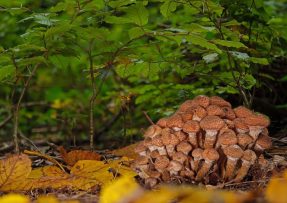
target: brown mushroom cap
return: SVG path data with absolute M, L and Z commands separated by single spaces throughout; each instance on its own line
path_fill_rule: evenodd
M 249 109 L 243 106 L 239 106 L 233 109 L 233 110 L 236 116 L 236 117 L 241 118 L 245 118 L 253 115 L 253 111 L 252 111 Z
M 188 142 L 184 141 L 180 142 L 176 147 L 177 151 L 180 152 L 185 153 L 183 154 L 188 154 L 192 149 L 191 143 L 190 145 Z
M 166 118 L 162 118 L 157 121 L 156 125 L 161 126 L 159 127 L 166 128 L 167 127 L 167 123 L 168 117 L 164 117 Z
M 246 146 L 252 143 L 253 142 L 253 138 L 247 134 L 239 133 L 237 136 L 237 141 L 240 146 Z
M 178 131 L 174 133 L 176 135 L 180 142 L 186 140 L 187 139 L 187 135 L 183 132 L 182 131 Z
M 219 153 L 213 148 L 207 148 L 209 149 L 205 149 L 202 153 L 203 159 L 207 161 L 215 161 L 219 159 Z
M 149 159 L 147 158 L 149 157 L 143 156 L 138 156 L 136 160 L 135 159 L 136 164 L 140 165 L 144 165 L 148 164 Z
M 267 149 L 271 148 L 272 144 L 272 141 L 270 137 L 266 135 L 261 135 L 257 140 L 256 142 L 256 146 L 258 146 L 262 149 L 264 150 Z
M 163 128 L 161 132 L 162 137 L 163 136 L 167 134 L 170 134 L 171 133 L 171 129 L 169 128 Z
M 207 114 L 207 115 L 212 116 L 217 116 L 221 117 L 225 116 L 225 113 L 222 108 L 216 105 L 211 105 L 206 108 Z
M 188 108 L 192 107 L 192 106 L 196 105 L 193 100 L 188 100 L 186 101 L 180 105 L 179 110 L 178 108 L 178 112 L 186 112 Z
M 235 125 L 233 121 L 228 119 L 223 119 L 228 128 L 232 129 L 235 128 Z
M 176 172 L 180 171 L 183 167 L 183 165 L 177 161 L 173 160 L 172 159 L 169 163 L 168 168 L 167 169 L 171 171 L 176 171 Z
M 231 145 L 225 148 L 224 149 L 223 151 L 226 156 L 234 158 L 238 158 L 237 159 L 242 157 L 243 153 L 243 150 L 237 145 Z
M 189 109 L 187 110 L 190 111 L 193 113 L 193 120 L 200 120 L 204 118 L 207 114 L 206 110 L 202 107 L 200 106 L 194 106 Z
M 205 130 L 220 130 L 224 125 L 224 121 L 220 118 L 217 116 L 207 116 L 201 120 L 200 123 L 200 127 Z
M 172 156 L 172 160 L 179 161 L 177 162 L 184 163 L 188 158 L 189 157 L 185 154 L 181 152 L 175 152 Z
M 135 153 L 139 153 L 143 152 L 147 150 L 147 147 L 144 146 L 144 142 L 142 141 L 143 142 L 139 142 L 134 149 Z
M 163 146 L 162 137 L 159 135 L 153 138 L 151 144 L 152 142 L 152 145 L 160 147 Z
M 187 121 L 183 126 L 183 131 L 187 133 L 196 133 L 200 130 L 200 126 L 198 122 L 197 121 L 191 120 L 192 121 Z
M 203 150 L 204 149 L 198 148 L 197 148 L 193 150 L 192 153 L 192 157 L 194 157 L 196 159 L 201 159 L 203 155 L 202 156 Z
M 253 151 L 249 149 L 248 149 L 244 151 L 243 154 L 242 158 L 241 159 L 248 162 L 254 163 L 257 158 L 257 157 L 254 151 Z
M 230 107 L 230 108 L 232 107 L 231 104 L 222 98 L 217 96 L 214 96 L 210 97 L 210 104 L 212 105 L 216 105 L 222 107 Z
M 151 146 L 152 144 L 152 139 L 148 137 L 149 138 L 146 138 L 143 142 L 144 146 L 147 147 Z
M 185 122 L 191 120 L 192 120 L 193 116 L 193 112 L 189 111 L 188 111 L 181 113 L 181 115 L 183 122 Z
M 157 171 L 153 170 L 147 170 L 146 173 L 149 177 L 159 179 L 161 175 L 161 173 Z
M 144 136 L 145 138 L 150 137 L 152 138 L 156 136 L 161 134 L 162 129 L 157 125 L 152 125 L 148 127 L 144 134 Z
M 226 130 L 223 133 L 219 134 L 218 139 L 218 141 L 217 142 L 222 145 L 233 145 L 237 144 L 237 139 L 236 135 L 234 131 L 230 129 Z
M 244 121 L 246 125 L 251 126 L 259 126 L 266 127 L 270 125 L 270 121 L 267 116 L 265 116 L 261 114 L 252 114 L 254 115 L 245 118 Z
M 239 130 L 241 130 L 245 132 L 248 132 L 249 130 L 248 126 L 247 126 L 242 118 L 237 118 L 233 120 L 235 127 L 236 128 Z
M 209 106 L 210 102 L 210 101 L 209 97 L 208 97 L 204 95 L 198 95 L 200 96 L 196 96 L 193 100 L 194 103 L 205 108 Z
M 229 107 L 222 107 L 223 112 L 224 110 L 225 116 L 224 117 L 230 120 L 234 120 L 236 117 L 235 113 L 233 109 Z
M 161 156 L 158 150 L 155 150 L 151 152 L 150 151 L 149 156 L 152 158 L 159 158 L 157 157 Z
M 154 164 L 156 169 L 160 169 L 159 170 L 166 168 L 169 164 L 170 161 L 169 160 L 167 156 L 160 156 L 158 157 L 157 157 Z
M 180 115 L 179 114 L 175 114 L 170 117 L 169 118 L 167 121 L 167 126 L 173 128 L 173 127 L 182 128 L 183 124 L 184 124 Z

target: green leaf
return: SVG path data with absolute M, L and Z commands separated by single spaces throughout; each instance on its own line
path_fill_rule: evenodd
M 250 61 L 253 63 L 255 63 L 263 65 L 268 65 L 269 63 L 267 59 L 266 58 L 262 58 L 250 57 L 249 60 Z
M 136 2 L 136 0 L 115 0 L 113 1 L 109 1 L 108 5 L 113 8 L 117 8 L 119 7 L 128 5 Z
M 130 39 L 134 39 L 139 37 L 145 34 L 144 30 L 142 28 L 138 27 L 133 27 L 135 28 L 131 28 L 129 31 L 129 35 Z
M 247 46 L 246 46 L 242 43 L 241 42 L 233 41 L 222 40 L 216 39 L 218 40 L 213 40 L 213 42 L 219 45 L 227 47 L 242 48 L 242 47 L 247 48 Z
M 166 1 L 161 5 L 160 10 L 161 14 L 165 17 L 167 17 L 171 15 L 171 13 L 175 11 L 177 7 L 177 3 L 171 0 L 168 0 Z
M 13 76 L 15 73 L 15 67 L 12 65 L 6 65 L 8 66 L 1 67 L 0 70 L 0 82 L 7 78 L 8 77 Z
M 72 26 L 69 24 L 61 24 L 50 28 L 46 31 L 45 36 L 48 38 L 52 36 L 60 34 L 61 35 L 70 30 Z
M 146 25 L 148 22 L 148 17 L 149 15 L 148 11 L 143 5 L 139 3 L 140 4 L 133 5 L 128 8 L 126 17 L 132 22 L 140 26 Z
M 210 54 L 203 56 L 203 60 L 207 63 L 211 63 L 217 60 L 218 58 L 218 54 L 217 53 L 214 53 Z
M 219 53 L 222 53 L 222 51 L 215 45 L 209 42 L 206 39 L 199 36 L 194 35 L 190 35 L 187 37 L 188 41 L 191 41 L 191 43 L 207 49 L 213 50 Z
M 107 16 L 105 19 L 105 22 L 112 24 L 123 24 L 130 23 L 133 22 L 129 19 L 125 17 L 108 16 Z
M 234 51 L 230 51 L 229 53 L 233 54 L 231 55 L 238 59 L 243 60 L 248 60 L 250 58 L 248 54 L 246 53 Z

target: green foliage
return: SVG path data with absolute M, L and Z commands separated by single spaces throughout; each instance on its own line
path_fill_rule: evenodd
M 117 112 L 122 111 L 122 117 L 109 132 L 110 135 L 118 134 L 120 128 L 124 126 L 131 132 L 146 123 L 141 111 L 147 111 L 153 119 L 170 114 L 177 105 L 184 100 L 199 94 L 238 94 L 245 104 L 251 101 L 250 93 L 263 84 L 262 77 L 269 81 L 273 76 L 261 71 L 277 58 L 286 56 L 287 24 L 286 1 L 270 1 L 236 0 L 232 2 L 225 0 L 186 1 L 158 0 L 141 1 L 131 0 L 105 0 L 87 1 L 83 0 L 39 1 L 26 0 L 20 1 L 8 1 L 0 0 L 0 38 L 1 42 L 0 53 L 0 88 L 1 102 L 10 105 L 15 104 L 24 85 L 36 65 L 41 65 L 33 79 L 23 102 L 38 102 L 43 100 L 48 103 L 48 107 L 34 107 L 21 110 L 20 127 L 26 133 L 31 133 L 33 128 L 44 127 L 58 127 L 66 134 L 74 129 L 87 135 L 89 100 L 92 94 L 90 68 L 91 64 L 95 75 L 95 81 L 98 94 L 95 109 L 95 128 L 98 132 Z M 282 76 L 281 81 L 286 81 L 286 76 Z M 76 125 L 65 125 L 70 122 Z M 6 117 L 1 115 L 1 120 Z M 13 90 L 15 94 L 11 97 Z

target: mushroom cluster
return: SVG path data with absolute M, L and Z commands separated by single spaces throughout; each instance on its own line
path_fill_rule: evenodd
M 245 178 L 249 170 L 262 154 L 264 150 L 270 148 L 272 144 L 267 128 L 270 123 L 269 119 L 260 113 L 256 113 L 246 107 L 240 106 L 233 109 L 230 103 L 220 97 L 216 96 L 211 97 L 200 95 L 191 100 L 185 101 L 174 114 L 169 117 L 162 118 L 155 124 L 147 128 L 144 134 L 144 140 L 138 144 L 135 150 L 139 156 L 135 161 L 134 166 L 140 177 L 145 180 L 145 184 L 151 187 L 161 182 L 167 182 L 175 180 L 186 180 L 197 183 L 210 184 L 216 184 L 224 182 L 240 182 Z

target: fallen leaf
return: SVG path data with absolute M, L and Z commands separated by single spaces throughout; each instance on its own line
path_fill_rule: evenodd
M 115 203 L 119 202 L 124 199 L 127 201 L 124 202 L 129 202 L 128 200 L 130 200 L 135 199 L 137 195 L 141 195 L 143 191 L 143 189 L 138 185 L 134 179 L 126 176 L 123 176 L 116 181 L 111 184 L 106 185 L 102 190 L 101 193 L 99 202 L 102 203 Z
M 23 154 L 19 155 L 13 155 L 4 159 L 0 161 L 0 191 L 12 191 L 23 190 L 28 187 L 29 187 L 29 183 L 26 178 L 27 178 L 31 171 L 31 161 L 27 155 Z
M 67 165 L 72 166 L 80 160 L 100 160 L 101 156 L 98 153 L 90 151 L 84 150 L 73 150 L 69 152 L 66 151 L 63 146 L 59 146 L 58 149 L 63 159 Z
M 112 160 L 107 162 L 91 160 L 86 160 L 78 161 L 72 168 L 70 172 L 72 176 L 73 175 L 74 175 L 73 186 L 78 187 L 76 188 L 81 189 L 85 190 L 89 189 L 95 185 L 104 185 L 109 183 L 119 176 L 123 176 L 131 178 L 137 175 L 129 166 L 125 165 L 126 159 L 121 159 L 119 160 Z
M 30 202 L 29 198 L 23 195 L 17 194 L 8 194 L 6 195 L 5 195 L 1 197 L 0 198 L 0 202 L 3 203 L 28 203 Z
M 282 176 L 272 177 L 266 189 L 265 196 L 268 201 L 268 202 L 277 203 L 286 203 L 287 201 L 287 179 L 287 171 L 285 171 Z
M 135 149 L 138 144 L 139 143 L 134 143 L 136 144 L 129 145 L 125 147 L 111 151 L 113 152 L 111 153 L 117 156 L 122 156 L 127 157 L 133 159 L 137 159 L 135 158 L 139 155 L 135 153 Z

